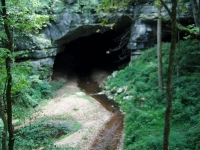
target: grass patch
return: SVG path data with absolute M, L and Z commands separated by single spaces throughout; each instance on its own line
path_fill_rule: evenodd
M 68 146 L 61 146 L 57 147 L 53 146 L 51 147 L 45 148 L 42 150 L 82 150 L 79 148 L 75 148 Z
M 89 138 L 85 135 L 83 136 L 82 137 L 83 140 L 87 140 Z
M 91 97 L 85 94 L 85 92 L 78 92 L 74 94 L 77 95 L 79 97 L 83 98 L 87 100 L 91 103 L 93 104 L 95 100 Z
M 75 107 L 76 108 L 73 108 L 74 111 L 78 111 L 79 109 Z
M 66 98 L 70 96 L 69 94 L 65 94 L 64 93 L 63 98 Z
M 91 103 L 92 103 L 93 105 L 95 100 L 89 96 L 85 95 L 81 96 L 78 96 L 87 100 Z

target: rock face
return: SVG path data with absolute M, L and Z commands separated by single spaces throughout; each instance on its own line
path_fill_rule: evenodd
M 150 24 L 143 21 L 143 19 L 137 19 L 131 26 L 131 33 L 130 37 L 129 42 L 127 45 L 127 48 L 130 50 L 138 50 L 145 49 L 151 46 L 155 43 L 156 37 L 156 28 L 155 24 Z
M 94 12 L 94 8 L 98 6 L 99 0 L 91 0 L 82 4 L 75 0 L 65 0 L 59 8 L 62 8 L 56 14 L 54 9 L 58 7 L 54 2 L 51 12 L 53 12 L 53 18 L 50 25 L 42 30 L 39 35 L 32 35 L 20 38 L 16 41 L 16 46 L 18 50 L 28 50 L 29 52 L 27 59 L 31 59 L 33 64 L 40 70 L 45 70 L 45 68 L 49 68 L 47 74 L 45 78 L 50 77 L 52 73 L 52 69 L 54 64 L 54 59 L 56 55 L 64 50 L 65 44 L 69 43 L 72 41 L 81 37 L 88 36 L 94 33 L 103 33 L 112 29 L 110 27 L 101 25 L 102 20 L 100 19 L 107 17 L 110 24 L 115 23 L 116 25 L 113 30 L 118 30 L 129 27 L 131 28 L 131 31 L 129 41 L 127 45 L 127 50 L 135 51 L 147 48 L 151 46 L 155 43 L 156 39 L 156 24 L 157 8 L 155 8 L 153 4 L 148 4 L 148 6 L 143 4 L 128 8 L 122 11 L 116 12 L 113 14 L 107 14 L 102 11 L 98 13 Z M 162 14 L 167 18 L 169 16 L 163 8 Z M 184 16 L 180 16 L 180 18 L 190 18 L 192 17 L 188 14 Z M 142 3 L 148 2 L 144 0 L 140 2 Z
M 143 0 L 143 4 L 133 7 L 133 14 L 135 21 L 132 23 L 131 28 L 131 33 L 129 41 L 127 45 L 127 49 L 131 50 L 131 52 L 133 59 L 137 57 L 140 52 L 137 50 L 142 50 L 150 47 L 154 45 L 156 41 L 157 19 L 158 14 L 158 12 L 152 1 L 151 5 L 145 5 L 144 3 L 148 2 L 150 1 Z M 181 14 L 178 15 L 180 21 L 189 20 L 193 20 L 192 14 L 188 11 L 187 13 Z M 163 23 L 162 36 L 169 36 L 170 34 L 170 25 L 166 26 L 166 23 Z M 169 16 L 165 8 L 162 8 L 161 12 L 162 16 L 165 20 L 169 20 Z M 191 4 L 187 3 L 185 4 L 188 10 L 191 10 L 190 5 Z M 170 3 L 166 4 L 170 7 L 171 4 Z

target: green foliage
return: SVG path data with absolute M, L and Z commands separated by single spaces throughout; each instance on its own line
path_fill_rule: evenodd
M 15 103 L 13 110 L 13 114 L 14 118 L 22 119 L 30 115 L 28 114 L 32 112 L 30 110 L 39 104 L 39 102 L 43 100 L 44 99 L 49 97 L 51 93 L 51 88 L 48 82 L 41 80 L 40 80 L 38 75 L 34 75 L 30 77 L 28 81 L 30 86 L 27 87 L 22 89 L 21 91 L 14 100 L 14 105 Z
M 3 122 L 0 118 L 0 133 L 2 133 L 3 129 Z M 2 134 L 0 134 L 0 140 L 2 138 Z M 1 147 L 1 143 L 0 145 Z
M 16 54 L 10 55 L 8 49 L 0 48 L 0 74 L 1 72 L 0 80 L 3 82 L 0 82 L 0 100 L 2 100 L 5 93 L 4 94 L 5 83 L 7 79 L 5 67 L 5 58 L 9 55 L 13 60 L 11 67 L 12 75 L 13 79 L 12 86 L 13 113 L 14 118 L 22 120 L 27 117 L 33 112 L 33 108 L 38 105 L 38 103 L 44 99 L 49 97 L 51 93 L 51 88 L 48 82 L 44 81 L 40 79 L 41 75 L 29 66 L 29 63 L 26 62 L 14 63 L 14 57 L 12 57 L 17 55 Z M 30 127 L 26 127 L 18 132 L 16 136 L 23 135 L 27 139 L 20 138 L 18 137 L 16 141 L 21 141 L 16 145 L 20 150 L 21 148 L 25 149 L 28 147 L 42 146 L 35 141 L 43 137 L 47 137 L 49 139 L 44 140 L 44 145 L 46 141 L 47 142 L 53 141 L 53 138 L 50 138 L 50 133 L 60 132 L 64 133 L 68 133 L 75 130 L 77 130 L 81 127 L 78 124 L 72 121 L 64 121 L 64 124 L 61 120 L 60 123 L 56 124 L 47 130 L 42 131 L 42 129 L 47 128 L 44 126 L 53 123 L 46 120 L 43 120 L 35 124 Z M 28 138 L 27 137 L 28 135 L 35 131 L 41 133 Z M 2 122 L 0 119 L 0 134 L 2 131 Z M 35 127 L 38 126 L 38 128 Z M 1 133 L 0 136 L 1 139 Z M 45 122 L 46 121 L 46 125 Z
M 52 93 L 55 92 L 63 86 L 66 82 L 58 81 L 53 81 L 49 84 L 51 84 L 51 91 Z
M 86 0 L 88 1 L 84 0 L 77 0 L 75 4 L 73 6 L 69 4 L 70 5 L 66 5 L 69 11 L 69 12 L 74 13 L 74 12 L 77 13 L 83 13 L 87 14 L 94 13 L 96 8 L 97 8 L 99 4 L 98 0 Z
M 179 13 L 185 14 L 188 13 L 188 9 L 189 11 L 188 6 L 189 5 L 190 5 L 187 0 L 178 0 L 178 12 L 179 10 L 178 14 Z
M 191 24 L 186 27 L 192 32 L 196 34 L 198 34 L 199 30 L 199 28 L 194 25 L 196 24 Z M 187 35 L 183 38 L 186 39 L 190 39 L 191 37 L 191 35 Z
M 29 65 L 30 64 L 26 62 L 14 63 L 11 65 L 12 77 L 13 77 L 12 88 L 13 109 L 13 117 L 15 118 L 22 119 L 28 116 L 31 111 L 33 107 L 37 106 L 39 102 L 48 97 L 51 96 L 51 87 L 48 82 L 41 80 L 40 77 L 42 75 L 34 75 L 39 73 L 34 71 Z M 0 56 L 0 74 L 1 72 L 0 81 L 1 79 L 0 88 L 0 97 L 2 101 L 4 94 L 5 83 L 7 79 L 5 67 L 5 58 L 7 57 L 8 53 L 7 49 L 2 49 L 1 47 Z
M 8 24 L 16 31 L 22 33 L 20 34 L 24 34 L 28 32 L 32 32 L 34 30 L 37 34 L 41 28 L 47 26 L 47 25 L 49 21 L 49 17 L 48 15 L 40 14 L 40 15 L 36 13 L 37 9 L 43 7 L 41 3 L 37 0 L 33 0 L 31 1 L 27 0 L 23 0 L 19 1 L 14 0 L 12 1 L 7 1 L 7 10 L 9 15 L 8 20 Z
M 160 0 L 154 0 L 154 6 L 159 7 L 163 6 L 162 5 Z
M 108 80 L 106 85 L 109 95 L 115 94 L 115 101 L 119 104 L 121 109 L 126 113 L 125 120 L 125 139 L 124 141 L 125 145 L 124 149 L 127 150 L 139 149 L 146 150 L 158 150 L 162 149 L 163 132 L 164 124 L 165 100 L 166 102 L 165 90 L 161 93 L 158 92 L 157 61 L 156 46 L 147 50 L 136 60 L 132 61 L 131 65 L 126 67 L 124 70 L 120 70 L 115 77 Z M 199 140 L 200 114 L 199 116 L 200 106 L 199 100 L 200 98 L 200 66 L 199 43 L 195 40 L 180 41 L 180 49 L 176 51 L 177 59 L 175 60 L 175 64 L 173 80 L 173 103 L 172 124 L 170 138 L 170 149 L 181 150 L 199 149 L 200 144 Z M 163 63 L 164 85 L 166 85 L 166 76 L 168 64 L 168 60 L 170 45 L 169 43 L 163 43 L 162 47 L 163 59 Z M 127 88 L 121 93 L 116 95 L 116 90 L 123 87 Z M 177 71 L 179 75 L 177 78 Z
M 50 86 L 46 83 L 42 81 L 40 82 L 36 82 L 30 78 L 31 72 L 30 74 L 32 68 L 29 66 L 27 62 L 21 63 L 15 63 L 15 57 L 23 54 L 19 52 L 15 52 L 11 54 L 8 50 L 4 48 L 0 48 L 0 74 L 1 72 L 0 81 L 1 79 L 0 88 L 0 97 L 2 100 L 5 95 L 5 91 L 7 76 L 5 66 L 5 61 L 6 57 L 10 57 L 13 62 L 11 65 L 11 73 L 13 78 L 12 85 L 12 95 L 13 103 L 15 107 L 14 110 L 15 114 L 13 115 L 19 117 L 18 112 L 22 114 L 25 110 L 25 108 L 36 106 L 38 102 L 50 93 Z M 17 37 L 16 33 L 20 33 L 20 35 L 28 35 L 33 32 L 38 33 L 40 29 L 46 26 L 49 22 L 49 18 L 47 15 L 41 14 L 36 13 L 38 8 L 42 8 L 44 6 L 37 0 L 31 0 L 33 1 L 25 0 L 16 1 L 18 0 L 14 0 L 10 1 L 6 1 L 6 6 L 8 17 L 7 15 L 7 20 L 3 20 L 1 15 L 0 24 L 0 29 L 4 29 L 5 21 L 9 27 L 10 31 L 15 38 Z M 5 45 L 8 39 L 4 31 L 5 30 L 1 30 L 0 35 L 0 46 Z M 20 108 L 19 104 L 22 104 L 22 107 Z
M 20 131 L 17 131 L 16 136 L 15 149 L 35 149 L 40 147 L 44 147 L 44 149 L 50 149 L 54 147 L 53 144 L 53 143 L 56 139 L 60 138 L 64 135 L 69 135 L 76 131 L 80 129 L 80 125 L 72 118 L 71 117 L 67 117 L 61 118 L 63 117 L 59 117 L 55 118 L 50 118 L 42 119 L 28 126 L 23 127 L 18 130 Z
M 80 5 L 84 6 L 91 5 L 97 5 L 98 3 L 98 1 L 96 0 L 87 0 L 89 1 L 81 0 L 77 0 L 77 4 Z
M 1 74 L 0 79 L 2 82 L 0 84 L 1 93 L 0 95 L 3 96 L 3 91 L 5 87 L 5 83 L 7 79 L 7 76 L 5 66 L 5 61 L 6 57 L 11 57 L 13 61 L 13 63 L 11 65 L 11 69 L 13 81 L 12 86 L 12 96 L 14 97 L 25 88 L 29 86 L 30 86 L 29 78 L 31 78 L 27 75 L 29 74 L 31 69 L 27 62 L 15 63 L 14 62 L 14 57 L 18 55 L 14 53 L 11 55 L 7 49 L 1 48 L 0 49 L 0 70 Z M 21 53 L 19 54 L 20 56 L 21 54 Z
M 64 9 L 65 7 L 65 3 L 64 0 L 53 0 L 55 1 L 50 0 L 46 0 L 44 1 L 40 0 L 41 3 L 43 7 L 42 8 L 41 7 L 39 11 L 42 15 L 44 12 L 43 13 L 44 9 L 46 12 L 44 13 L 49 14 L 61 13 Z
M 41 29 L 49 24 L 49 15 L 39 14 L 35 13 L 37 8 L 42 7 L 40 2 L 37 0 L 19 0 L 21 1 L 15 0 L 11 1 L 6 1 L 6 14 L 2 13 L 0 17 L 0 30 L 1 28 L 0 35 L 0 71 L 1 74 L 0 79 L 0 100 L 6 109 L 5 102 L 5 97 L 9 97 L 5 91 L 7 84 L 11 84 L 12 90 L 11 88 L 12 104 L 14 105 L 13 112 L 10 112 L 12 116 L 17 117 L 15 118 L 21 119 L 22 117 L 26 117 L 29 111 L 29 108 L 36 106 L 38 102 L 50 93 L 50 87 L 48 83 L 40 80 L 40 82 L 30 78 L 30 67 L 27 63 L 15 63 L 15 58 L 23 53 L 17 52 L 11 53 L 11 49 L 7 50 L 6 48 L 2 48 L 8 45 L 13 47 L 16 45 L 12 41 L 20 34 L 21 37 L 26 35 L 30 35 L 32 33 L 38 33 Z M 7 73 L 8 69 L 4 66 L 10 62 L 5 62 L 6 58 L 11 58 L 11 72 Z M 11 83 L 6 81 L 9 81 L 7 75 L 11 74 L 12 78 Z M 8 31 L 7 35 L 3 29 L 7 27 Z M 8 37 L 12 34 L 12 38 Z M 7 16 L 2 16 L 2 14 L 5 15 Z
M 122 0 L 124 1 L 118 0 L 113 1 L 107 0 L 105 0 L 101 2 L 97 10 L 97 12 L 101 11 L 102 10 L 105 12 L 111 12 L 115 10 L 120 11 L 126 8 L 127 8 L 128 4 L 129 6 L 130 0 Z
M 109 21 L 112 16 L 113 18 L 113 16 L 118 14 L 118 12 L 122 12 L 124 13 L 128 6 L 130 2 L 130 0 L 122 0 L 124 1 L 118 0 L 113 1 L 107 0 L 103 0 L 105 1 L 101 1 L 98 7 L 95 9 L 97 13 L 98 13 L 100 17 L 101 15 L 100 21 L 100 25 L 103 26 L 108 27 L 112 29 L 115 25 L 115 23 Z M 117 16 L 116 19 L 118 18 Z
M 46 148 L 48 149 L 44 148 L 44 150 L 79 150 L 81 148 L 75 148 L 68 146 L 58 146 L 60 147 L 56 146 L 57 147 L 53 146 L 51 147 Z

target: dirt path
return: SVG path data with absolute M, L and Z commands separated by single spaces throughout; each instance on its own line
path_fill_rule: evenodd
M 107 122 L 111 119 L 114 114 L 111 112 L 105 109 L 99 102 L 95 100 L 91 97 L 89 99 L 85 97 L 85 93 L 81 92 L 77 85 L 77 78 L 74 76 L 67 80 L 67 82 L 62 88 L 57 91 L 53 99 L 52 99 L 45 104 L 45 106 L 37 108 L 41 110 L 38 115 L 37 113 L 37 117 L 47 117 L 64 115 L 64 116 L 68 115 L 71 116 L 76 119 L 77 122 L 81 124 L 81 129 L 69 136 L 54 143 L 55 146 L 68 146 L 73 147 L 80 150 L 90 150 L 95 140 L 99 136 L 99 132 L 106 126 Z M 61 77 L 58 73 L 59 78 L 55 80 L 65 81 L 67 77 L 63 76 Z M 118 150 L 121 150 L 121 148 L 118 148 Z M 117 142 L 116 145 L 118 145 Z

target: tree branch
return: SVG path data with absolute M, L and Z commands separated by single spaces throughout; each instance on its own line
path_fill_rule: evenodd
M 166 10 L 168 13 L 171 19 L 171 12 L 169 8 L 163 0 L 160 0 L 162 5 L 163 5 Z
M 198 34 L 183 26 L 178 23 L 176 23 L 177 29 L 181 32 L 183 32 L 193 37 L 194 38 L 199 40 L 200 42 L 200 34 Z

